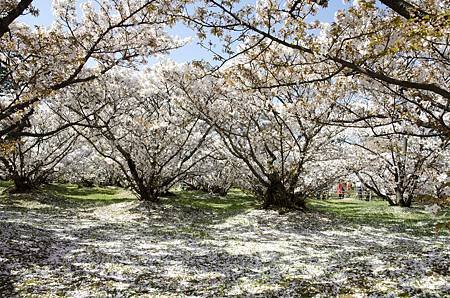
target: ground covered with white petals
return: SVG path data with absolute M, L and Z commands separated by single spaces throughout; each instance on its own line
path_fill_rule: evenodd
M 6 297 L 66 296 L 71 297 L 128 297 L 133 296 L 154 297 L 218 297 L 222 296 L 255 297 L 285 297 L 308 296 L 327 297 L 341 295 L 377 297 L 392 296 L 443 297 L 450 294 L 449 274 L 450 258 L 450 238 L 447 234 L 418 234 L 397 225 L 381 225 L 359 224 L 325 213 L 314 211 L 304 213 L 292 212 L 284 214 L 252 208 L 204 208 L 174 203 L 177 199 L 168 199 L 166 203 L 148 206 L 134 200 L 100 203 L 64 200 L 50 197 L 39 197 L 34 200 L 11 196 L 0 200 L 0 292 Z M 202 194 L 197 194 L 197 203 L 203 199 Z

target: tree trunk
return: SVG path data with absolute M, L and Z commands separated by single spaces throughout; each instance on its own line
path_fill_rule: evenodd
M 139 185 L 139 192 L 138 194 L 140 199 L 146 202 L 150 202 L 155 203 L 159 201 L 159 194 L 160 194 L 158 190 L 153 188 L 148 188 L 143 185 Z
M 396 188 L 395 191 L 395 195 L 396 199 L 395 201 L 397 205 L 402 206 L 403 206 L 405 202 L 404 200 L 404 196 L 402 191 L 398 188 Z
M 263 208 L 266 209 L 270 207 L 284 207 L 289 208 L 291 207 L 291 203 L 289 199 L 289 196 L 286 189 L 282 183 L 277 178 L 276 180 L 272 180 L 270 184 L 267 188 L 265 193 L 264 198 Z
M 159 189 L 150 187 L 148 187 L 144 180 L 139 173 L 135 162 L 132 157 L 130 153 L 127 152 L 124 148 L 117 144 L 116 147 L 122 155 L 126 160 L 129 169 L 131 174 L 132 181 L 129 181 L 135 183 L 136 187 L 135 189 L 138 193 L 139 199 L 148 202 L 159 202 L 159 193 L 160 195 Z
M 414 195 L 410 194 L 406 197 L 405 204 L 403 207 L 411 207 L 413 199 L 413 196 Z
M 229 188 L 230 187 L 214 186 L 209 186 L 207 191 L 213 194 L 225 197 L 227 195 Z
M 300 195 L 296 195 L 293 191 L 289 191 L 284 185 L 278 175 L 276 173 L 271 175 L 270 184 L 265 191 L 264 196 L 263 208 L 266 209 L 270 207 L 280 208 L 297 209 L 305 209 L 305 203 L 303 199 Z
M 13 192 L 22 193 L 30 192 L 36 188 L 34 184 L 26 177 L 16 175 L 12 177 L 13 183 L 14 181 L 14 187 L 15 185 Z

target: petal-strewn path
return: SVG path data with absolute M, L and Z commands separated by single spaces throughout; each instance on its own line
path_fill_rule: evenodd
M 449 276 L 450 252 L 448 236 L 416 236 L 388 227 L 375 227 L 349 224 L 318 213 L 289 213 L 281 216 L 277 212 L 251 209 L 229 213 L 172 205 L 142 206 L 136 200 L 97 206 L 79 204 L 69 205 L 16 200 L 0 202 L 0 296 L 9 297 L 19 296 L 118 297 L 142 296 L 147 297 L 209 297 L 232 296 L 288 297 L 309 296 L 330 297 L 340 293 L 374 297 L 405 295 L 423 297 L 443 297 L 450 294 Z

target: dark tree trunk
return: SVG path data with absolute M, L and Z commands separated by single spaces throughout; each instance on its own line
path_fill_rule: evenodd
M 389 204 L 389 206 L 397 206 L 397 203 L 392 200 L 388 197 L 384 197 L 386 201 L 387 200 Z
M 218 196 L 223 196 L 223 197 L 227 195 L 229 188 L 230 187 L 213 186 L 209 186 L 208 189 L 209 192 L 213 194 L 220 195 Z
M 131 174 L 132 181 L 129 181 L 135 183 L 136 187 L 135 189 L 139 195 L 139 199 L 148 202 L 158 202 L 159 200 L 160 190 L 156 188 L 148 187 L 147 183 L 145 183 L 137 168 L 136 164 L 132 157 L 130 153 L 128 153 L 121 145 L 116 145 L 116 147 L 122 155 L 126 160 L 129 169 Z M 115 138 L 110 138 L 113 139 Z
M 268 186 L 264 195 L 264 199 L 263 208 L 266 209 L 270 207 L 284 207 L 289 208 L 291 207 L 291 203 L 289 199 L 289 196 L 286 189 L 279 179 L 274 181 L 271 181 L 270 185 Z
M 31 180 L 26 177 L 16 175 L 12 177 L 12 179 L 14 183 L 14 187 L 13 192 L 22 193 L 30 192 L 36 188 L 34 183 Z
M 146 187 L 142 185 L 143 186 L 139 187 L 139 198 L 144 201 L 147 202 L 155 203 L 159 201 L 159 196 L 160 194 L 158 190 L 150 188 L 146 188 Z
M 405 205 L 402 207 L 411 207 L 413 199 L 413 195 L 411 194 L 409 194 L 406 198 L 404 202 L 405 202 Z
M 405 207 L 411 207 L 411 201 L 407 200 L 401 200 L 397 202 L 396 206 Z
M 396 188 L 395 191 L 395 201 L 391 200 L 389 200 L 389 204 L 392 206 L 409 207 L 411 207 L 413 195 L 407 195 L 409 196 L 405 197 L 405 193 L 398 188 Z
M 282 182 L 278 175 L 279 174 L 273 174 L 270 180 L 270 184 L 267 188 L 264 194 L 264 198 L 263 207 L 265 209 L 272 207 L 279 208 L 298 209 L 305 210 L 305 202 L 301 195 L 297 194 L 296 195 L 293 191 L 289 191 Z
M 396 204 L 399 206 L 404 206 L 405 202 L 404 199 L 404 195 L 402 191 L 398 188 L 395 189 Z

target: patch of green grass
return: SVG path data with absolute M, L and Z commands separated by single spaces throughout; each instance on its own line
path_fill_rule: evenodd
M 226 197 L 224 197 L 213 195 L 199 191 L 192 191 L 176 190 L 172 191 L 177 195 L 166 200 L 170 203 L 173 203 L 179 205 L 192 207 L 202 209 L 207 209 L 222 213 L 242 211 L 248 209 L 255 208 L 258 204 L 257 200 L 252 196 L 245 193 L 238 189 L 231 189 L 228 193 Z
M 97 202 L 102 203 L 116 203 L 136 199 L 130 192 L 118 187 L 106 186 L 108 187 L 101 187 L 97 186 L 93 187 L 84 187 L 72 184 L 51 184 L 42 189 L 43 191 L 59 197 L 63 197 L 68 199 L 72 199 L 80 201 Z
M 50 185 L 45 185 L 33 191 L 25 193 L 13 193 L 3 192 L 8 188 L 0 186 L 0 191 L 3 191 L 0 197 L 5 202 L 10 205 L 16 207 L 21 206 L 22 202 L 38 202 L 52 206 L 50 209 L 55 207 L 68 209 L 69 208 L 85 208 L 118 203 L 126 201 L 135 200 L 136 198 L 132 193 L 124 189 L 117 187 L 84 187 L 72 184 L 48 184 Z M 5 183 L 8 187 L 12 184 Z
M 399 226 L 405 228 L 414 228 L 418 232 L 424 232 L 431 231 L 437 219 L 424 210 L 423 206 L 415 206 L 411 208 L 405 208 L 394 206 L 389 206 L 387 202 L 378 200 L 372 201 L 367 201 L 352 199 L 345 199 L 343 200 L 308 200 L 308 207 L 312 210 L 332 215 L 338 218 L 357 224 L 365 224 L 373 226 Z
M 0 180 L 0 188 L 8 188 L 14 185 L 13 182 L 14 181 L 8 180 Z

